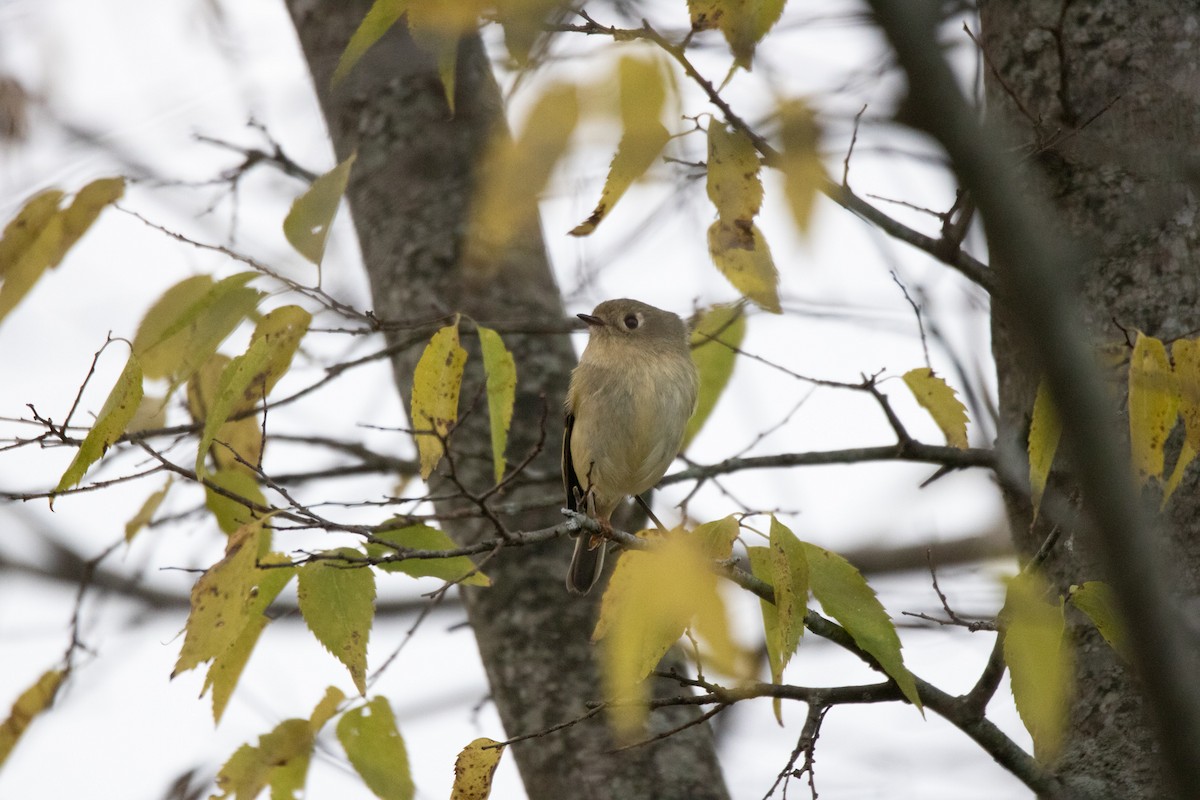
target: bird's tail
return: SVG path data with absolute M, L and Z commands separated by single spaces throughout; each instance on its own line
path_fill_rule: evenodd
M 566 586 L 570 592 L 581 595 L 586 593 L 594 586 L 600 575 L 603 565 L 607 542 L 603 538 L 594 536 L 585 531 L 577 535 L 570 567 L 567 573 Z

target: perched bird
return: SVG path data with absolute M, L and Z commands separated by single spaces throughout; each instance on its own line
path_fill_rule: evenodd
M 690 354 L 687 326 L 679 316 L 633 299 L 616 299 L 600 303 L 591 314 L 578 315 L 589 327 L 589 341 L 571 378 L 566 405 L 566 419 L 562 455 L 562 468 L 567 507 L 594 517 L 605 529 L 611 529 L 610 516 L 625 497 L 639 495 L 657 485 L 678 452 L 687 422 L 696 405 L 699 379 Z M 579 534 L 566 581 L 568 590 L 581 594 L 588 592 L 601 573 L 606 542 L 603 537 Z

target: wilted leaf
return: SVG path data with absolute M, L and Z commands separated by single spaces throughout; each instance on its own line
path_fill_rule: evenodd
M 781 16 L 786 0 L 688 0 L 688 6 L 691 17 L 693 30 L 720 29 L 726 39 L 735 58 L 735 65 L 750 70 L 756 46 Z
M 820 132 L 815 116 L 807 104 L 798 99 L 782 103 L 779 110 L 781 124 L 780 137 L 782 143 L 781 162 L 785 192 L 796 226 L 803 235 L 808 232 L 816 199 L 820 193 L 820 189 L 828 179 L 819 155 Z
M 691 334 L 691 355 L 699 376 L 699 392 L 696 410 L 688 421 L 681 450 L 685 449 L 706 422 L 732 375 L 736 353 L 734 349 L 740 347 L 745 335 L 746 324 L 744 311 L 738 306 L 719 305 L 712 307 L 701 314 Z
M 906 698 L 919 709 L 923 708 L 913 677 L 903 662 L 902 647 L 893 622 L 871 588 L 858 570 L 841 556 L 809 543 L 802 543 L 808 567 L 809 580 L 812 592 L 825 611 L 844 627 L 860 648 L 875 658 L 886 674 L 894 680 Z
M 1128 661 L 1131 657 L 1129 642 L 1116 605 L 1116 599 L 1109 584 L 1099 581 L 1088 581 L 1081 585 L 1072 586 L 1068 593 L 1068 601 L 1086 615 L 1110 647 Z
M 210 568 L 198 579 L 191 592 L 191 609 L 186 626 L 183 646 L 171 677 L 176 676 L 222 654 L 234 643 L 249 619 L 252 594 L 258 578 L 255 565 L 259 554 L 259 538 L 262 532 L 262 520 L 256 520 L 242 527 L 230 537 L 224 557 Z
M 62 670 L 48 670 L 40 676 L 38 680 L 18 697 L 11 708 L 9 716 L 0 726 L 0 766 L 4 763 L 31 722 L 51 705 L 64 677 Z
M 1132 458 L 1135 474 L 1143 482 L 1150 478 L 1162 479 L 1164 470 L 1164 447 L 1168 436 L 1176 423 L 1180 405 L 1180 393 L 1163 343 L 1158 339 L 1146 336 L 1139 330 L 1131 358 L 1129 376 L 1129 417 Z
M 334 561 L 313 561 L 300 568 L 298 587 L 299 607 L 307 625 L 317 639 L 347 667 L 358 691 L 365 695 L 365 682 L 367 646 L 374 614 L 375 582 L 372 570 L 367 567 L 354 567 Z M 361 552 L 345 548 L 332 552 L 353 557 L 363 557 Z
M 460 345 L 457 320 L 433 334 L 414 371 L 411 418 L 419 454 L 422 478 L 427 479 L 436 467 L 444 452 L 443 441 L 456 422 L 461 384 L 467 353 Z
M 967 413 L 965 407 L 958 398 L 956 392 L 941 378 L 936 375 L 928 367 L 911 369 L 903 375 L 904 382 L 909 387 L 918 403 L 928 411 L 945 436 L 948 444 L 961 449 L 968 448 L 967 429 Z
M 708 241 L 711 258 L 719 270 L 739 292 L 765 310 L 775 314 L 781 312 L 778 294 L 779 277 L 766 241 L 758 227 L 753 224 L 744 230 L 718 220 L 708 228 Z
M 1035 756 L 1045 764 L 1053 759 L 1062 745 L 1072 689 L 1073 655 L 1064 637 L 1065 626 L 1061 606 L 1045 602 L 1046 586 L 1034 573 L 1023 573 L 1010 581 L 1001 620 L 1004 630 L 1004 655 L 1010 671 L 1012 692 L 1018 712 L 1033 740 Z
M 491 792 L 493 775 L 504 751 L 504 746 L 489 738 L 477 738 L 460 751 L 455 764 L 455 777 L 450 800 L 487 800 Z
M 118 378 L 95 422 L 55 489 L 55 493 L 61 492 L 78 484 L 90 466 L 102 456 L 125 432 L 127 426 L 136 411 L 143 396 L 142 379 L 142 370 L 137 357 L 131 354 L 124 369 Z M 51 507 L 55 498 L 51 497 Z
M 485 373 L 495 480 L 499 482 L 503 477 L 505 469 L 505 452 L 513 411 L 517 381 L 515 364 L 512 354 L 505 346 L 500 336 L 493 330 L 479 326 L 478 331 Z
M 630 186 L 642 176 L 658 158 L 670 138 L 670 134 L 660 120 L 666 97 L 666 88 L 661 64 L 657 61 L 630 56 L 622 59 L 618 68 L 621 99 L 622 136 L 611 163 L 600 201 L 590 216 L 583 222 L 570 231 L 570 235 L 583 236 L 591 234 Z
M 305 192 L 296 199 L 284 221 L 283 228 L 286 238 L 299 253 L 314 264 L 320 266 L 325 250 L 329 231 L 345 191 L 356 154 L 352 154 L 328 172 L 318 177 Z
M 1031 493 L 1034 520 L 1036 519 L 1061 435 L 1061 423 L 1044 380 L 1039 383 L 1033 408 L 1028 439 L 1028 447 Z
M 384 571 L 402 573 L 415 577 L 434 577 L 448 581 L 462 581 L 465 585 L 490 586 L 490 581 L 482 572 L 476 572 L 474 563 L 466 555 L 446 558 L 412 558 L 380 564 L 377 568 Z M 439 551 L 456 549 L 458 545 L 443 531 L 423 525 L 417 524 L 394 530 L 379 531 L 375 534 L 376 538 L 392 542 L 398 547 L 408 550 Z M 395 552 L 383 544 L 372 542 L 367 544 L 367 554 L 374 559 L 391 555 Z M 468 573 L 475 573 L 464 579 Z
M 368 787 L 376 796 L 385 800 L 410 800 L 414 797 L 415 789 L 411 775 L 404 741 L 399 733 L 391 707 L 385 697 L 375 697 L 365 705 L 347 711 L 337 725 L 337 734 L 350 762 Z
M 168 477 L 167 481 L 162 488 L 152 494 L 148 497 L 134 517 L 127 522 L 125 528 L 125 540 L 128 545 L 138 532 L 152 521 L 154 515 L 165 498 L 172 483 L 172 478 Z

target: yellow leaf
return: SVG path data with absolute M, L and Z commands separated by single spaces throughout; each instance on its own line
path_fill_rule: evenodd
M 349 760 L 370 790 L 382 800 L 412 800 L 415 792 L 404 741 L 397 728 L 393 712 L 386 698 L 375 697 L 365 705 L 347 711 L 337 725 L 337 735 Z
M 505 346 L 500 336 L 493 330 L 479 326 L 477 328 L 485 373 L 495 480 L 499 483 L 505 471 L 505 456 L 508 434 L 512 419 L 517 381 L 515 363 L 512 354 Z
M 1068 594 L 1068 601 L 1087 616 L 1110 647 L 1129 662 L 1131 657 L 1128 638 L 1118 611 L 1115 598 L 1109 585 L 1100 581 L 1088 581 L 1081 585 L 1071 585 Z
M 639 732 L 645 719 L 647 691 L 643 680 L 694 620 L 694 628 L 712 647 L 712 657 L 720 666 L 735 669 L 742 655 L 730 637 L 724 604 L 718 592 L 715 573 L 699 538 L 677 531 L 658 541 L 650 551 L 628 550 L 621 555 L 601 603 L 601 613 L 592 638 L 602 640 L 602 665 L 606 698 L 611 702 L 611 718 L 619 737 L 627 739 Z
M 687 0 L 694 31 L 719 28 L 725 37 L 735 57 L 735 65 L 750 70 L 755 47 L 781 16 L 786 0 Z
M 298 598 L 300 611 L 309 629 L 323 646 L 346 666 L 357 689 L 365 695 L 366 687 L 367 647 L 373 619 L 376 591 L 374 575 L 370 568 L 349 566 L 346 562 L 312 561 L 298 570 Z M 346 547 L 332 553 L 360 558 L 365 554 Z
M 136 514 L 125 525 L 125 540 L 127 544 L 131 542 L 138 532 L 149 524 L 157 510 L 165 498 L 172 483 L 172 478 L 168 477 L 167 481 L 162 488 L 150 495 Z
M 1033 516 L 1036 520 L 1048 478 L 1061 435 L 1061 423 L 1044 380 L 1038 386 L 1032 414 L 1028 439 L 1028 447 L 1031 494 L 1033 509 Z
M 708 127 L 707 191 L 722 221 L 746 235 L 753 219 L 759 212 L 763 197 L 759 156 L 750 138 L 740 130 L 713 118 Z
M 455 110 L 455 80 L 459 42 L 462 36 L 475 31 L 478 26 L 478 15 L 491 4 L 485 0 L 454 0 L 450 3 L 443 0 L 408 0 L 408 28 L 416 44 L 435 57 L 447 104 L 452 115 Z
M 916 368 L 902 375 L 904 382 L 909 387 L 918 403 L 928 411 L 945 436 L 948 444 L 961 449 L 968 448 L 967 429 L 967 415 L 965 407 L 957 397 L 956 392 L 941 378 L 937 376 L 928 368 Z
M 420 459 L 422 479 L 428 479 L 444 453 L 443 441 L 456 422 L 461 384 L 467 353 L 459 344 L 458 322 L 452 323 L 434 334 L 419 360 L 414 373 L 411 418 Z
M 61 670 L 49 670 L 42 674 L 36 682 L 22 693 L 13 704 L 8 718 L 0 724 L 0 766 L 4 763 L 31 722 L 51 705 L 65 675 Z
M 753 224 L 744 230 L 718 220 L 708 228 L 708 241 L 710 253 L 714 263 L 721 272 L 739 292 L 765 310 L 774 313 L 781 313 L 778 291 L 779 276 L 766 241 L 758 227 Z
M 328 172 L 318 177 L 306 191 L 295 200 L 283 224 L 285 236 L 295 249 L 308 260 L 319 266 L 322 261 L 330 228 L 345 191 L 356 154 L 352 154 Z
M 251 337 L 251 342 L 265 340 L 268 351 L 268 359 L 263 376 L 252 381 L 251 385 L 260 384 L 265 385 L 265 394 L 269 395 L 280 378 L 287 373 L 301 341 L 308 331 L 313 316 L 306 310 L 296 305 L 287 305 L 274 309 L 259 320 Z M 252 407 L 264 392 L 256 388 L 245 397 Z
M 1004 655 L 1010 671 L 1011 687 L 1018 712 L 1033 740 L 1035 757 L 1044 764 L 1050 762 L 1061 749 L 1073 686 L 1073 654 L 1064 636 L 1065 627 L 1061 605 L 1044 601 L 1048 588 L 1035 573 L 1024 573 L 1010 580 L 1005 605 L 1000 617 L 1004 632 Z
M 262 532 L 262 520 L 255 520 L 245 525 L 230 537 L 224 557 L 210 568 L 198 579 L 191 592 L 191 608 L 185 630 L 185 637 L 178 660 L 172 673 L 172 678 L 220 655 L 235 642 L 249 619 L 252 594 L 256 581 L 256 563 L 259 553 L 259 538 Z
M 504 751 L 504 746 L 489 738 L 477 738 L 460 751 L 455 764 L 455 777 L 450 800 L 487 800 L 491 792 L 493 775 Z
M 228 419 L 252 410 L 254 399 L 243 398 L 236 398 L 227 413 L 227 421 L 221 422 L 212 439 L 224 444 L 211 449 L 213 460 L 218 471 L 241 471 L 249 475 L 255 475 L 254 469 L 246 464 L 256 465 L 261 462 L 263 446 L 263 434 L 257 416 L 251 415 L 236 419 Z M 187 402 L 189 412 L 194 422 L 204 424 L 219 395 L 221 378 L 233 360 L 220 353 L 214 353 L 209 359 L 190 379 L 187 386 Z M 235 457 L 234 453 L 241 457 L 242 461 Z
M 124 434 L 140 403 L 143 395 L 141 366 L 137 357 L 131 354 L 124 369 L 113 387 L 92 428 L 85 437 L 76 454 L 55 489 L 55 493 L 61 492 L 79 483 L 90 466 L 96 461 Z M 51 507 L 55 498 L 51 497 Z
M 551 86 L 539 99 L 527 117 L 520 135 L 513 141 L 501 130 L 495 135 L 481 170 L 481 177 L 474 199 L 466 262 L 476 268 L 488 271 L 496 269 L 502 252 L 514 238 L 530 230 L 538 221 L 538 199 L 565 149 L 578 121 L 578 102 L 576 89 L 571 85 L 559 83 Z
M 96 220 L 103 209 L 120 199 L 124 194 L 125 182 L 124 178 L 106 178 L 94 181 L 85 186 L 77 193 L 70 206 L 62 212 L 62 237 L 59 243 L 59 247 L 49 265 L 53 267 L 57 266 L 70 248 L 83 236 Z
M 1179 339 L 1172 346 L 1172 355 L 1179 399 L 1179 412 L 1185 423 L 1186 438 L 1193 452 L 1200 452 L 1200 339 Z
M 499 0 L 495 4 L 495 17 L 503 29 L 505 46 L 510 56 L 517 66 L 524 68 L 528 66 L 531 54 L 540 41 L 547 36 L 550 23 L 558 18 L 564 8 L 559 0 Z
M 159 429 L 166 426 L 166 398 L 162 397 L 144 395 L 127 427 L 127 433 L 134 433 Z
M 47 223 L 57 214 L 60 202 L 64 194 L 61 190 L 47 190 L 37 194 L 27 201 L 18 214 L 6 225 L 0 241 L 0 279 L 8 280 L 10 271 L 23 255 L 34 243 Z
M 223 494 L 206 485 L 205 490 L 205 504 L 213 514 L 221 530 L 228 535 L 260 516 L 246 504 Z M 262 507 L 266 507 L 266 500 L 253 475 L 245 471 L 237 469 L 220 469 L 206 476 L 207 483 L 225 490 L 231 494 Z
M 0 263 L 0 272 L 3 276 L 3 283 L 0 287 L 0 321 L 8 314 L 32 288 L 59 253 L 63 236 L 63 216 L 53 212 L 42 221 L 39 217 L 49 205 L 49 198 L 56 195 L 46 193 L 29 202 L 34 208 L 25 216 L 29 206 L 7 228 L 12 229 L 16 224 L 18 245 L 11 248 L 13 255 L 9 263 Z M 32 234 L 28 242 L 24 242 L 27 233 Z M 41 222 L 34 233 L 33 225 Z
M 331 80 L 331 86 L 335 87 L 341 83 L 369 48 L 379 40 L 403 14 L 409 3 L 404 0 L 375 0 L 362 22 L 351 37 L 350 41 L 340 57 Z
M 1197 452 L 1192 447 L 1190 441 L 1185 439 L 1180 448 L 1179 454 L 1170 476 L 1163 489 L 1163 496 L 1160 506 L 1160 510 L 1164 509 L 1171 497 L 1182 481 L 1187 468 L 1197 456 Z
M 782 143 L 781 164 L 784 180 L 784 189 L 796 226 L 802 234 L 808 232 L 816 199 L 820 193 L 820 189 L 828 179 L 819 154 L 820 131 L 813 112 L 802 100 L 792 100 L 781 104 L 779 111 L 781 124 L 780 137 Z
M 260 737 L 257 746 L 242 745 L 222 767 L 215 782 L 223 794 L 213 800 L 252 800 L 269 784 L 272 798 L 291 800 L 299 796 L 304 784 L 314 742 L 314 736 L 308 719 L 287 719 L 280 723 L 270 732 Z
M 662 64 L 658 61 L 629 56 L 622 59 L 618 69 L 621 98 L 622 137 L 612 161 L 599 203 L 588 218 L 569 232 L 573 236 L 584 236 L 592 233 L 630 186 L 642 176 L 658 158 L 670 138 L 670 134 L 660 120 L 666 97 Z
M 771 583 L 775 590 L 775 606 L 777 610 L 781 651 L 780 671 L 785 668 L 799 645 L 804 631 L 804 621 L 807 614 L 807 601 L 809 589 L 809 568 L 804 546 L 789 529 L 772 516 L 769 539 L 769 560 L 771 572 Z
M 195 473 L 202 478 L 206 473 L 206 457 L 219 432 L 238 407 L 245 407 L 247 399 L 256 389 L 254 383 L 259 382 L 258 392 L 262 397 L 264 375 L 270 352 L 267 340 L 259 339 L 251 342 L 246 353 L 231 360 L 221 373 L 216 392 L 209 405 L 195 463 Z M 261 439 L 251 444 L 252 452 L 238 452 L 241 457 L 251 465 L 257 466 L 257 461 L 249 461 L 261 453 Z
M 771 676 L 774 682 L 779 682 L 783 669 L 783 658 L 784 648 L 781 637 L 778 610 L 775 605 L 760 598 L 760 608 L 763 620 L 764 639 Z M 746 547 L 752 575 L 768 584 L 772 583 L 774 578 L 772 553 L 767 546 Z M 772 706 L 777 721 L 782 727 L 782 704 L 780 698 L 773 698 Z
M 687 425 L 681 450 L 685 450 L 694 437 L 703 427 L 724 390 L 732 374 L 736 355 L 734 348 L 739 348 L 745 335 L 746 325 L 745 315 L 740 306 L 718 305 L 708 309 L 701 314 L 691 334 L 691 355 L 700 379 L 697 406 Z
M 1164 471 L 1164 447 L 1168 436 L 1176 423 L 1180 405 L 1180 393 L 1163 343 L 1158 339 L 1146 336 L 1139 330 L 1130 362 L 1128 404 L 1132 461 L 1136 477 L 1144 484 L 1149 478 L 1161 479 Z

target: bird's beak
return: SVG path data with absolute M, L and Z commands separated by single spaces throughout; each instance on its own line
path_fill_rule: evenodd
M 590 327 L 602 327 L 607 324 L 599 317 L 589 314 L 580 313 L 576 316 Z

